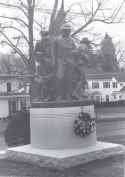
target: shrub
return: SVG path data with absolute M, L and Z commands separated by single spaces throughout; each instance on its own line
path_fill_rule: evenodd
M 24 111 L 20 111 L 15 114 L 11 116 L 9 116 L 9 121 L 7 129 L 5 133 L 5 138 L 8 145 L 9 146 L 14 146 L 28 144 L 30 143 L 30 118 L 29 111 L 23 110 Z

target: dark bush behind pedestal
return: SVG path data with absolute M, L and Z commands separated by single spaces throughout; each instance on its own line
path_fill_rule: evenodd
M 9 116 L 9 121 L 7 129 L 5 133 L 5 138 L 8 145 L 9 146 L 14 146 L 28 144 L 30 143 L 30 118 L 29 111 L 25 110 L 21 111 L 20 111 L 13 115 Z

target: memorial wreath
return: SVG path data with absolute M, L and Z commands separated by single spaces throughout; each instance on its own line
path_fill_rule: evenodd
M 77 136 L 84 137 L 90 135 L 94 130 L 95 132 L 95 118 L 92 118 L 89 113 L 86 113 L 82 111 L 82 112 L 79 113 L 78 117 L 74 122 L 74 131 Z

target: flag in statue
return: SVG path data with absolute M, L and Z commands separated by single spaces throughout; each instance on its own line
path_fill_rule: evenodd
M 62 0 L 61 6 L 58 12 L 59 13 L 55 13 L 57 12 L 58 1 L 55 1 L 55 5 L 53 6 L 56 7 L 52 9 L 54 10 L 53 13 L 53 19 L 51 19 L 50 29 L 50 33 L 54 35 L 54 36 L 58 36 L 60 33 L 60 28 L 64 22 L 65 21 L 66 13 L 64 9 L 64 0 Z

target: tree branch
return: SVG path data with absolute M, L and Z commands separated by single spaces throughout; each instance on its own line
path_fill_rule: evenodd
M 25 9 L 27 10 L 28 8 L 26 4 L 25 5 L 23 0 L 17 0 L 19 1 L 21 6 Z
M 16 47 L 12 42 L 3 31 L 0 31 L 0 32 L 7 41 L 6 42 L 14 51 L 20 55 L 23 60 L 23 61 L 26 65 L 27 66 L 28 65 L 28 61 L 27 58 L 22 52 L 18 47 L 17 49 L 17 45 Z
M 119 20 L 117 17 L 119 13 L 125 2 L 125 0 L 124 0 L 121 2 L 119 7 L 115 9 L 110 17 L 106 17 L 104 12 L 105 8 L 104 7 L 103 9 L 104 5 L 105 0 L 96 0 L 97 4 L 97 7 L 93 13 L 93 5 L 91 10 L 91 12 L 92 10 L 91 15 L 87 21 L 85 21 L 85 24 L 84 24 L 80 27 L 74 32 L 73 32 L 72 36 L 73 36 L 79 33 L 90 24 L 93 22 L 97 21 L 102 22 L 107 24 L 116 23 L 120 23 L 121 21 L 121 17 Z M 99 17 L 97 14 L 98 12 L 102 12 L 102 15 L 104 15 Z M 83 14 L 83 15 L 85 19 L 85 14 Z
M 112 19 L 113 22 L 114 20 L 117 16 L 119 13 L 125 2 L 125 0 L 123 0 L 120 5 L 118 9 L 117 7 L 116 13 L 113 14 L 115 14 Z
M 28 24 L 23 20 L 17 17 L 11 17 L 0 15 L 0 18 L 6 18 L 4 19 L 15 20 L 13 21 L 24 23 L 22 24 L 26 26 L 27 28 L 28 26 Z
M 75 31 L 72 35 L 73 36 L 80 32 L 81 31 L 91 23 L 95 17 L 102 4 L 102 3 L 99 2 L 97 8 L 96 9 L 87 22 L 82 26 Z
M 111 24 L 111 23 L 115 24 L 120 23 L 120 20 L 112 22 L 112 19 L 110 22 L 110 19 L 94 19 L 93 22 L 102 22 L 106 24 Z
M 9 4 L 0 2 L 0 6 L 8 7 L 9 9 L 9 7 L 17 9 L 23 12 L 23 13 L 27 18 L 27 13 L 26 12 L 21 6 Z
M 21 0 L 21 5 L 22 6 L 16 5 L 15 5 L 3 3 L 0 2 L 1 7 L 2 6 L 14 8 L 21 10 L 26 17 L 28 18 L 28 15 L 26 11 L 22 8 L 21 7 L 21 6 L 24 7 L 27 11 L 28 7 L 27 9 L 26 5 L 24 5 L 24 2 L 23 4 Z M 41 26 L 34 18 L 34 22 L 41 28 Z
M 16 27 L 12 26 L 3 26 L 5 27 L 0 27 L 2 29 L 10 29 L 8 28 L 13 29 L 21 33 L 22 37 L 25 39 L 28 44 L 29 44 L 28 38 L 26 36 L 23 31 Z

